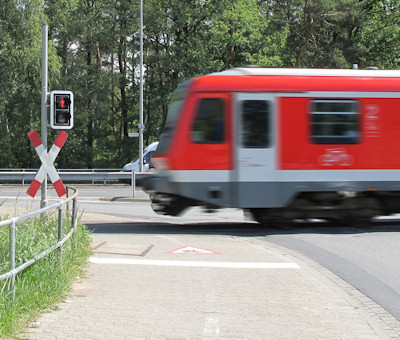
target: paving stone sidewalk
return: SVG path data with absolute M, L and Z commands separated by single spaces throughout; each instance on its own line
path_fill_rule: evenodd
M 28 332 L 21 337 L 28 339 L 231 339 L 400 339 L 400 323 L 383 309 L 335 275 L 304 256 L 272 244 L 241 237 L 222 238 L 209 237 L 200 245 L 206 249 L 218 247 L 223 255 L 217 258 L 203 255 L 194 255 L 188 259 L 185 255 L 177 255 L 172 261 L 200 261 L 205 266 L 195 267 L 184 267 L 176 265 L 139 265 L 137 261 L 156 261 L 168 259 L 165 251 L 179 247 L 178 243 L 192 244 L 200 239 L 194 235 L 165 235 L 157 237 L 153 235 L 94 235 L 93 243 L 101 243 L 105 237 L 110 238 L 109 242 L 140 245 L 153 245 L 152 249 L 143 257 L 94 253 L 92 260 L 86 268 L 86 277 L 78 279 L 69 297 L 55 310 L 45 313 L 31 325 Z M 266 263 L 297 263 L 300 269 L 261 270 L 246 268 L 236 269 L 207 267 L 208 262 L 223 261 L 220 263 L 244 261 L 242 252 L 246 252 L 246 262 L 259 261 Z M 92 263 L 110 258 L 116 260 L 115 264 Z M 134 259 L 135 264 L 118 264 L 121 259 Z

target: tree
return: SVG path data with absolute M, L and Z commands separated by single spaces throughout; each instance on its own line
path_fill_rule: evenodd
M 364 17 L 363 5 L 365 1 L 347 0 L 288 0 L 277 3 L 274 7 L 275 12 L 272 20 L 275 27 L 287 23 L 290 32 L 282 57 L 286 66 L 293 67 L 326 68 L 348 68 L 353 63 L 357 63 L 356 51 L 362 52 L 362 47 L 359 42 L 361 37 L 359 33 Z
M 368 16 L 369 20 L 365 21 L 362 32 L 362 40 L 365 46 L 365 51 L 362 62 L 365 67 L 370 66 L 375 66 L 384 69 L 398 69 L 400 66 L 400 43 L 399 39 L 400 31 L 400 0 L 383 0 L 381 1 L 371 1 L 367 9 L 369 14 Z
M 32 128 L 39 128 L 41 107 L 41 45 L 41 30 L 42 24 L 45 19 L 41 0 L 5 0 L 0 3 L 0 73 L 2 78 L 0 84 L 0 142 L 2 146 L 0 150 L 0 161 L 1 167 L 31 166 L 38 164 L 37 157 L 26 157 L 31 151 L 28 138 L 23 138 Z M 54 49 L 49 48 L 49 65 L 50 73 L 53 74 L 58 67 Z
M 41 26 L 46 20 L 49 24 L 49 89 L 69 89 L 74 92 L 75 104 L 74 128 L 69 131 L 70 137 L 56 161 L 58 167 L 68 168 L 97 167 L 119 167 L 138 155 L 138 140 L 128 138 L 128 131 L 137 131 L 139 119 L 139 1 L 123 0 L 2 0 L 0 4 L 0 141 L 0 167 L 30 167 L 38 165 L 37 157 L 26 157 L 32 151 L 28 138 L 22 138 L 29 130 L 40 126 L 40 94 Z M 144 141 L 148 144 L 158 139 L 165 119 L 171 94 L 181 83 L 193 77 L 234 67 L 248 65 L 275 67 L 345 68 L 357 63 L 362 68 L 373 65 L 382 68 L 399 68 L 400 43 L 397 38 L 400 32 L 399 18 L 400 0 L 186 0 L 145 0 L 144 5 Z M 49 141 L 53 140 L 57 132 L 49 130 Z

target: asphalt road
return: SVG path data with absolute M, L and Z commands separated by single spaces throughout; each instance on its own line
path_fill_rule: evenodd
M 320 226 L 307 226 L 291 232 L 282 234 L 273 234 L 263 237 L 268 241 L 294 250 L 312 259 L 327 268 L 379 304 L 400 321 L 400 233 L 400 223 L 394 222 L 379 222 L 369 229 L 352 229 L 347 227 L 335 226 L 324 227 Z
M 240 210 L 232 209 L 222 210 L 213 214 L 207 214 L 199 209 L 193 209 L 181 217 L 168 217 L 156 215 L 152 210 L 145 194 L 138 192 L 134 200 L 130 199 L 131 193 L 130 186 L 111 185 L 106 187 L 100 186 L 80 186 L 79 204 L 81 211 L 119 218 L 130 219 L 141 222 L 141 229 L 146 228 L 146 232 L 159 232 L 168 233 L 169 229 L 168 224 L 172 224 L 171 233 L 179 227 L 180 232 L 195 233 L 209 233 L 245 236 L 271 242 L 296 251 L 314 260 L 342 278 L 375 301 L 400 321 L 400 236 L 400 222 L 394 219 L 377 221 L 370 229 L 359 229 L 341 225 L 330 225 L 319 222 L 298 224 L 295 229 L 287 230 L 264 228 L 253 222 L 246 220 Z M 28 209 L 38 205 L 40 201 L 27 198 L 25 192 L 26 188 L 1 186 L 0 191 L 0 204 Z M 115 231 L 125 226 L 116 224 Z M 19 196 L 17 203 L 11 198 Z M 50 193 L 49 198 L 50 203 L 54 195 Z

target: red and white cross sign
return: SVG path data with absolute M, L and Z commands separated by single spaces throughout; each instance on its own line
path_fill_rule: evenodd
M 42 164 L 30 186 L 27 191 L 28 194 L 33 197 L 35 196 L 43 181 L 48 174 L 59 197 L 65 195 L 67 191 L 54 166 L 53 163 L 65 142 L 68 136 L 68 134 L 63 131 L 60 131 L 53 145 L 48 153 L 41 140 L 36 130 L 32 130 L 28 135 L 42 163 Z

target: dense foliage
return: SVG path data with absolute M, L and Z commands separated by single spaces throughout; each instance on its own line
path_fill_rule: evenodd
M 38 160 L 26 135 L 32 128 L 40 129 L 41 53 L 41 24 L 46 21 L 49 26 L 49 89 L 71 89 L 75 96 L 75 125 L 57 161 L 57 167 L 64 168 L 120 167 L 138 154 L 138 140 L 128 137 L 128 131 L 137 131 L 139 114 L 139 1 L 123 0 L 1 0 L 0 8 L 0 168 L 19 167 L 38 167 Z M 385 69 L 400 68 L 400 0 L 148 0 L 144 0 L 144 56 L 145 72 L 144 95 L 145 145 L 157 139 L 162 127 L 171 93 L 183 81 L 194 76 L 242 65 L 253 64 L 276 67 L 349 68 L 356 63 L 361 68 L 373 66 Z M 55 131 L 49 131 L 49 145 L 55 139 Z

